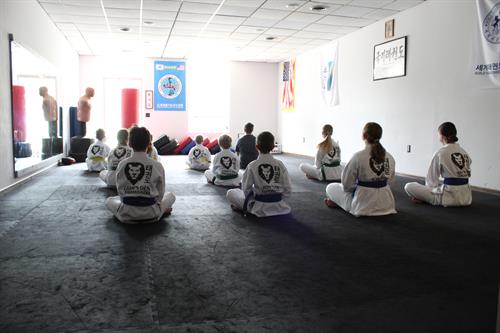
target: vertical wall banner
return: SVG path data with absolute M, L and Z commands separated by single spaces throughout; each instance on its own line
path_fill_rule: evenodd
M 289 61 L 283 63 L 282 68 L 283 68 L 282 73 L 282 83 L 283 81 L 281 104 L 281 110 L 284 112 L 290 112 L 294 111 L 295 103 L 295 99 L 294 101 L 295 95 L 295 64 L 296 62 L 294 58 L 293 60 Z
M 186 67 L 185 62 L 179 61 L 154 61 L 154 82 L 155 86 L 154 95 L 154 111 L 186 111 L 186 74 L 185 76 Z
M 339 104 L 338 83 L 338 43 L 334 42 L 327 45 L 320 50 L 320 65 L 321 85 L 323 100 L 327 106 L 334 106 Z
M 483 75 L 487 76 L 493 87 L 500 87 L 500 0 L 477 0 L 476 2 L 478 22 L 479 27 L 478 31 L 475 56 L 474 71 L 475 75 Z

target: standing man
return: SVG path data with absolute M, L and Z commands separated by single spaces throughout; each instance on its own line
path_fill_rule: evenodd
M 44 114 L 44 119 L 48 122 L 49 138 L 57 138 L 57 131 L 58 109 L 56 100 L 48 94 L 48 88 L 44 86 L 39 88 L 39 95 L 43 97 L 42 107 Z
M 78 103 L 77 118 L 78 124 L 77 137 L 85 137 L 86 133 L 86 123 L 90 120 L 91 104 L 90 100 L 94 95 L 94 88 L 89 87 L 85 89 L 85 94 L 79 99 Z

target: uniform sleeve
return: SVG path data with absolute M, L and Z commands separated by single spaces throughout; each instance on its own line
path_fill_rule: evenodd
M 107 169 L 110 170 L 112 169 L 112 151 L 110 151 L 107 155 Z
M 190 149 L 188 155 L 188 160 L 191 165 L 193 161 L 193 152 L 195 148 L 196 147 L 194 147 Z
M 281 167 L 283 171 L 283 196 L 287 198 L 288 197 L 290 196 L 291 192 L 291 183 L 288 171 L 283 163 L 281 163 Z
M 214 158 L 214 162 L 212 167 L 212 171 L 216 176 L 217 174 L 217 172 L 220 166 L 220 161 L 219 154 L 216 154 Z
M 345 192 L 352 192 L 354 191 L 356 187 L 356 183 L 358 176 L 358 161 L 356 158 L 356 154 L 347 164 L 342 172 L 341 181 L 342 184 Z
M 93 156 L 92 151 L 92 147 L 93 149 L 94 144 L 91 144 L 88 149 L 87 152 L 87 157 L 89 157 Z
M 241 188 L 245 195 L 245 197 L 251 192 L 254 184 L 253 174 L 251 168 L 248 168 L 247 166 L 247 168 L 243 174 L 242 179 L 242 183 Z
M 238 172 L 240 168 L 240 160 L 238 156 L 235 156 L 236 161 L 235 165 L 235 169 L 237 173 Z
M 395 179 L 395 169 L 396 167 L 395 160 L 391 154 L 390 157 L 390 162 L 392 166 L 390 171 L 389 180 L 388 178 L 389 183 L 393 183 Z
M 438 153 L 436 153 L 433 158 L 430 165 L 425 182 L 427 187 L 434 188 L 439 186 L 440 168 L 440 158 Z
M 207 158 L 208 162 L 211 162 L 211 159 L 212 157 L 209 149 L 205 147 L 206 151 Z
M 341 161 L 341 149 L 338 143 L 339 142 L 335 142 L 336 155 L 335 158 L 339 160 L 337 161 Z
M 122 197 L 124 196 L 123 185 L 123 180 L 125 179 L 124 172 L 124 165 L 123 159 L 118 165 L 115 177 L 117 192 L 120 197 Z
M 315 164 L 316 168 L 320 169 L 322 166 L 322 160 L 325 154 L 320 150 L 322 149 L 318 149 L 317 152 L 315 159 Z

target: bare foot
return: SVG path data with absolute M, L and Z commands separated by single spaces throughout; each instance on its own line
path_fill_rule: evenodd
M 335 202 L 327 198 L 325 198 L 324 201 L 325 205 L 331 208 L 334 208 L 339 207 Z
M 424 202 L 420 200 L 413 197 L 411 197 L 411 201 L 416 204 L 421 204 Z
M 164 214 L 163 212 L 162 218 L 164 218 L 170 216 L 172 211 L 172 208 L 168 208 L 170 209 L 165 210 Z

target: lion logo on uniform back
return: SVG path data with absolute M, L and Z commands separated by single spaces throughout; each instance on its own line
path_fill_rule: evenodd
M 258 172 L 259 176 L 269 184 L 273 178 L 274 176 L 274 170 L 271 164 L 262 164 L 258 166 Z
M 465 160 L 464 156 L 460 153 L 452 153 L 451 155 L 451 159 L 454 164 L 461 170 L 465 167 Z
M 370 157 L 369 164 L 370 168 L 373 172 L 379 176 L 385 171 L 385 161 L 380 163 L 376 162 L 372 157 Z
M 143 164 L 139 163 L 127 163 L 125 167 L 125 175 L 128 180 L 134 185 L 143 178 L 143 177 L 145 173 L 145 168 Z
M 232 158 L 228 156 L 223 156 L 225 157 L 221 157 L 221 163 L 226 169 L 230 169 L 233 163 L 232 160 Z
M 96 155 L 100 152 L 101 148 L 100 146 L 96 145 L 94 145 L 91 149 L 92 154 Z
M 118 147 L 114 150 L 114 154 L 116 158 L 121 159 L 124 155 L 125 157 L 126 151 L 127 150 L 123 147 Z

